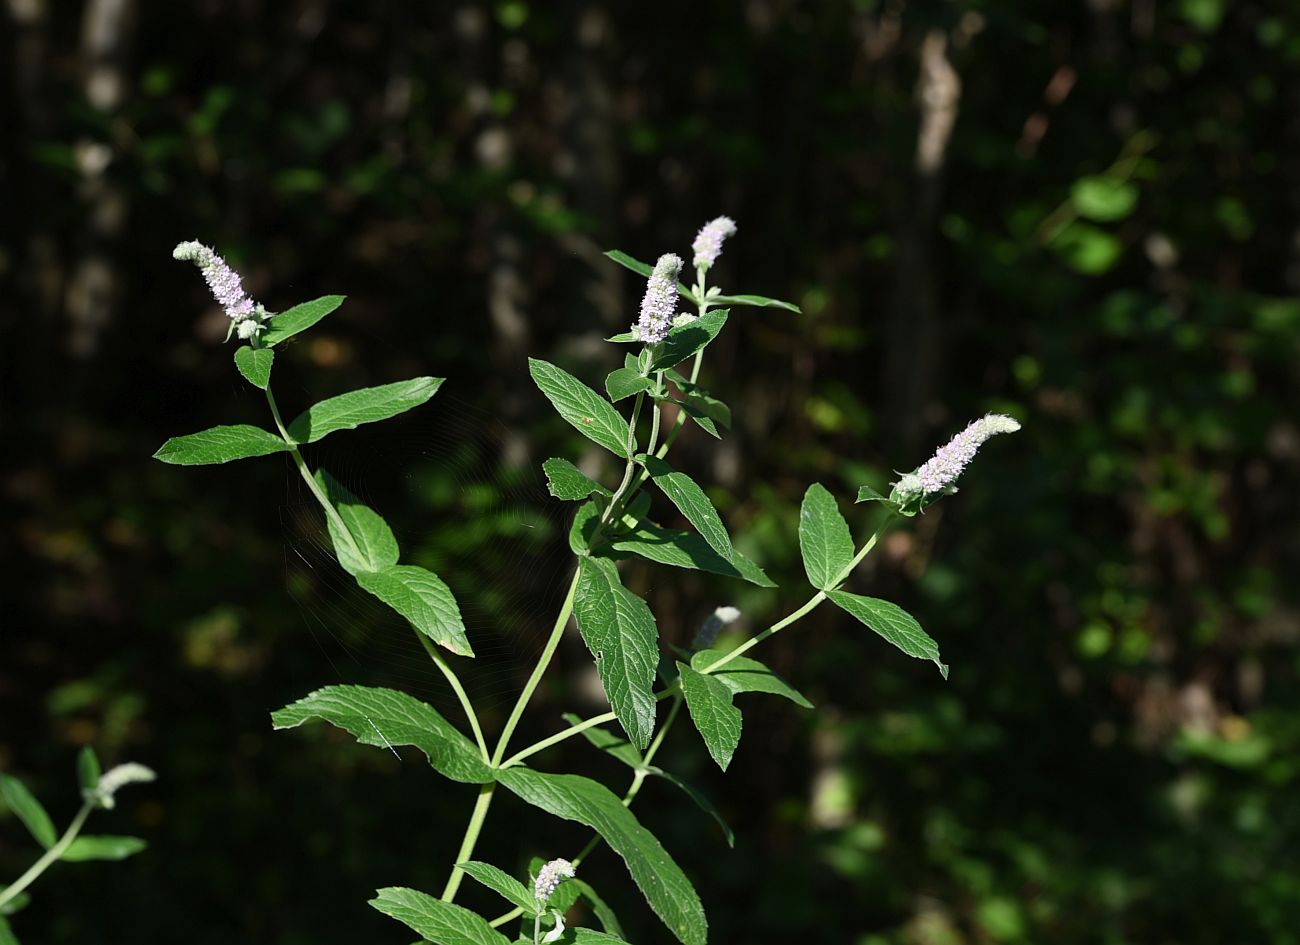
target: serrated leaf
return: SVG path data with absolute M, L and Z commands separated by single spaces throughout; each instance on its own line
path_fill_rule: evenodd
M 569 531 L 569 545 L 574 554 L 581 556 L 589 555 L 591 541 L 598 525 L 601 512 L 600 508 L 595 501 L 588 501 L 578 507 Z
M 575 941 L 608 942 L 624 942 L 625 934 L 614 911 L 591 885 L 581 879 L 575 878 L 570 880 L 591 906 L 593 913 L 601 924 L 606 934 L 584 929 L 574 929 L 575 933 L 586 933 L 584 938 L 576 938 Z
M 79 787 L 84 791 L 93 791 L 97 789 L 102 770 L 100 763 L 92 747 L 87 745 L 80 750 L 77 760 L 77 771 Z
M 939 669 L 944 679 L 948 679 L 949 667 L 941 661 L 937 643 L 925 632 L 914 618 L 901 608 L 889 601 L 832 590 L 826 595 L 831 601 L 908 655 L 934 662 Z
M 395 565 L 378 572 L 361 571 L 354 574 L 358 584 L 402 615 L 418 630 L 440 645 L 456 654 L 473 657 L 474 653 L 469 643 L 456 599 L 449 588 L 438 576 L 423 568 L 409 565 Z
M 570 461 L 560 458 L 551 458 L 542 463 L 548 482 L 548 490 L 551 495 L 559 499 L 569 501 L 580 501 L 595 492 L 609 496 L 609 491 L 585 475 Z
M 10 775 L 0 773 L 0 795 L 10 809 L 26 827 L 39 844 L 47 849 L 53 846 L 57 839 L 56 829 L 46 810 L 21 781 Z
M 647 745 L 654 729 L 656 701 L 653 691 L 658 657 L 657 628 L 651 611 L 642 599 L 621 585 L 616 566 L 608 559 L 585 557 L 579 559 L 579 578 L 573 611 L 580 633 L 595 659 L 599 675 L 612 708 L 632 743 L 642 749 Z
M 649 378 L 641 375 L 638 371 L 625 367 L 617 369 L 609 374 L 606 379 L 606 389 L 611 401 L 615 402 L 637 393 L 649 390 L 654 386 L 654 382 Z
M 779 308 L 801 315 L 801 309 L 795 304 L 758 295 L 748 294 L 740 295 L 717 295 L 708 300 L 711 304 L 734 305 L 769 308 Z
M 647 278 L 653 273 L 653 265 L 642 262 L 619 250 L 611 250 L 604 253 L 606 257 L 636 273 Z M 678 285 L 679 294 L 695 305 L 698 301 L 692 290 L 679 280 Z
M 686 324 L 672 328 L 663 342 L 660 350 L 651 367 L 652 370 L 662 370 L 674 366 L 708 345 L 719 333 L 727 321 L 728 309 L 719 309 L 710 312 Z
M 125 859 L 146 849 L 147 843 L 142 839 L 129 836 L 101 835 L 83 835 L 75 838 L 62 855 L 61 860 L 72 862 L 99 860 L 115 861 Z
M 707 920 L 698 896 L 688 879 L 655 837 L 638 822 L 635 817 L 612 792 L 595 781 L 574 775 L 546 774 L 521 766 L 498 770 L 497 781 L 524 801 L 563 819 L 579 822 L 595 830 L 624 861 L 635 882 L 653 910 L 684 945 L 705 945 L 707 938 Z
M 642 753 L 625 738 L 598 726 L 594 726 L 583 730 L 580 734 L 594 746 L 634 769 L 640 769 L 644 763 Z M 571 725 L 575 725 L 584 720 L 572 713 L 565 713 L 562 718 Z
M 805 708 L 813 708 L 813 704 L 777 674 L 758 660 L 737 655 L 709 675 L 724 684 L 735 694 L 754 692 L 774 694 L 784 697 Z M 725 655 L 721 650 L 700 650 L 692 656 L 691 664 L 694 669 L 703 672 Z
M 701 488 L 685 474 L 676 471 L 665 461 L 653 456 L 646 456 L 645 467 L 655 484 L 696 528 L 711 548 L 727 561 L 733 560 L 733 549 L 730 539 L 718 513 Z
M 594 391 L 566 372 L 549 362 L 529 358 L 530 373 L 537 385 L 565 421 L 594 442 L 621 457 L 628 458 L 628 422 L 605 400 Z
M 443 902 L 419 891 L 400 887 L 389 887 L 377 890 L 376 897 L 368 903 L 378 911 L 401 922 L 436 945 L 510 945 L 509 939 L 491 927 L 485 919 L 469 910 L 451 903 Z
M 855 504 L 865 502 L 890 502 L 889 498 L 870 487 L 864 485 L 859 488 Z
M 668 781 L 680 789 L 703 811 L 714 819 L 723 833 L 728 846 L 734 848 L 734 833 L 728 824 L 710 801 L 689 784 L 670 772 L 651 765 L 647 770 L 650 775 L 656 776 Z
M 679 530 L 663 528 L 643 520 L 636 523 L 632 530 L 611 543 L 611 550 L 632 554 L 666 565 L 700 570 L 715 574 L 742 579 L 761 587 L 777 587 L 761 568 L 733 547 L 732 558 L 728 561 L 716 553 L 700 535 Z
M 829 589 L 852 560 L 854 553 L 853 541 L 847 523 L 839 511 L 835 498 L 821 484 L 813 483 L 806 492 L 800 510 L 799 538 L 801 552 L 806 572 L 811 583 L 820 590 Z
M 235 350 L 234 361 L 239 372 L 254 386 L 263 390 L 267 389 L 274 357 L 274 351 L 269 348 L 259 348 L 255 349 L 248 346 L 243 346 Z
M 328 531 L 340 565 L 354 575 L 363 571 L 381 571 L 397 563 L 400 552 L 395 536 L 385 520 L 361 501 L 323 469 L 318 469 L 314 477 L 342 520 L 352 540 L 351 545 L 330 516 L 326 516 Z
M 327 686 L 273 713 L 271 717 L 275 730 L 292 728 L 314 719 L 325 721 L 350 733 L 362 744 L 388 749 L 394 746 L 412 746 L 423 752 L 434 769 L 447 778 L 463 783 L 483 784 L 492 781 L 492 772 L 472 742 L 430 706 L 404 693 L 389 689 L 349 685 Z
M 349 392 L 317 403 L 298 416 L 288 427 L 289 436 L 299 444 L 315 442 L 335 431 L 355 428 L 363 424 L 385 420 L 427 402 L 439 389 L 445 379 L 430 377 L 419 377 L 411 379 Z
M 329 295 L 295 306 L 272 317 L 267 323 L 267 328 L 260 339 L 265 346 L 273 346 L 302 331 L 311 327 L 340 306 L 344 300 L 345 296 Z
M 235 460 L 268 455 L 288 450 L 290 446 L 282 438 L 261 428 L 245 424 L 216 426 L 200 432 L 168 439 L 154 454 L 154 458 L 169 464 L 184 465 L 197 465 L 218 464 Z
M 680 661 L 676 664 L 680 674 L 681 686 L 692 720 L 703 739 L 710 754 L 724 772 L 729 764 L 740 739 L 742 726 L 741 712 L 732 704 L 732 691 L 719 681 L 696 671 Z
M 517 906 L 530 916 L 540 914 L 539 904 L 532 892 L 516 879 L 493 865 L 479 861 L 468 861 L 458 864 L 458 868 L 486 887 L 496 892 L 508 901 Z

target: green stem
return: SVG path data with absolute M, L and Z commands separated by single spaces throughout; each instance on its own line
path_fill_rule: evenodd
M 489 750 L 479 720 L 467 693 L 453 669 L 434 643 L 422 633 L 417 631 L 416 635 L 437 668 L 441 671 L 456 695 L 466 714 L 482 758 L 485 764 L 490 763 Z
M 579 722 L 560 732 L 541 740 L 518 752 L 497 766 L 502 769 L 511 767 L 520 763 L 525 759 L 559 742 L 590 728 L 616 720 L 617 714 L 611 711 Z
M 458 865 L 470 859 L 488 812 L 495 790 L 495 782 L 481 786 L 452 871 L 441 897 L 442 902 L 451 902 L 455 896 L 464 874 Z
M 37 879 L 48 867 L 61 858 L 78 834 L 90 813 L 96 807 L 95 802 L 87 800 L 83 805 L 61 838 L 21 876 L 12 884 L 0 892 L 0 908 L 14 899 Z

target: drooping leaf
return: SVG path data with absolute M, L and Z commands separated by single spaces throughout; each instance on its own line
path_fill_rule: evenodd
M 585 557 L 590 552 L 590 545 L 598 525 L 601 512 L 600 506 L 594 501 L 588 501 L 578 507 L 569 531 L 569 545 L 574 554 Z
M 740 739 L 742 726 L 741 712 L 733 704 L 731 690 L 720 681 L 699 673 L 683 663 L 678 662 L 682 690 L 693 722 L 704 740 L 710 754 L 722 770 L 726 770 Z
M 856 498 L 855 503 L 870 502 L 890 502 L 889 498 L 870 487 L 865 485 L 860 487 Z
M 605 399 L 571 375 L 549 362 L 529 358 L 529 369 L 534 381 L 566 422 L 597 444 L 624 458 L 628 458 L 628 423 Z
M 616 402 L 639 392 L 650 390 L 654 386 L 654 382 L 649 378 L 644 376 L 636 370 L 625 367 L 617 369 L 609 374 L 606 380 L 606 389 L 611 401 Z
M 263 390 L 267 389 L 274 357 L 274 351 L 269 348 L 254 348 L 247 346 L 242 346 L 235 350 L 234 361 L 239 372 L 254 386 Z
M 717 439 L 722 438 L 713 419 L 689 402 L 671 399 L 672 403 L 676 404 L 687 416 L 709 435 Z
M 295 306 L 272 317 L 267 324 L 267 328 L 260 339 L 264 345 L 273 346 L 302 331 L 311 327 L 340 306 L 344 300 L 345 296 L 329 295 Z
M 427 402 L 439 389 L 445 379 L 430 377 L 418 377 L 411 379 L 349 392 L 320 402 L 309 408 L 292 421 L 288 428 L 288 435 L 298 443 L 316 442 L 333 432 L 387 419 Z
M 418 630 L 440 645 L 456 654 L 473 657 L 474 653 L 469 643 L 456 599 L 446 584 L 432 572 L 420 567 L 408 565 L 395 565 L 378 572 L 361 571 L 354 574 L 358 584 L 402 615 Z
M 395 536 L 385 520 L 362 502 L 324 469 L 318 469 L 314 477 L 338 513 L 352 540 L 350 544 L 331 516 L 326 516 L 328 531 L 340 565 L 350 573 L 381 571 L 397 563 L 400 552 Z
M 805 708 L 813 708 L 813 704 L 777 674 L 760 661 L 744 656 L 736 656 L 708 675 L 728 687 L 735 694 L 754 692 L 775 694 L 786 698 Z M 722 651 L 708 649 L 699 651 L 692 656 L 691 664 L 694 669 L 703 672 L 725 655 Z
M 486 887 L 494 891 L 529 915 L 540 914 L 539 904 L 532 892 L 516 879 L 493 865 L 479 861 L 468 861 L 458 864 L 458 868 Z
M 761 587 L 776 587 L 775 583 L 753 562 L 733 547 L 732 558 L 728 561 L 717 554 L 699 534 L 664 528 L 642 520 L 634 528 L 611 543 L 611 549 L 623 553 L 629 553 L 666 565 L 700 570 L 729 577 L 740 578 Z
M 492 773 L 472 742 L 430 706 L 404 693 L 389 689 L 349 685 L 337 685 L 322 688 L 272 714 L 273 725 L 277 730 L 296 727 L 310 720 L 320 719 L 347 731 L 362 744 L 388 749 L 394 746 L 413 746 L 424 753 L 435 770 L 449 779 L 464 783 L 482 784 L 492 781 Z
M 10 809 L 27 828 L 33 837 L 44 847 L 48 849 L 54 845 L 57 839 L 56 829 L 46 810 L 21 781 L 10 775 L 0 773 L 0 795 Z
M 91 746 L 86 745 L 80 750 L 77 760 L 77 766 L 78 784 L 83 791 L 93 791 L 97 788 L 102 769 L 96 754 Z
M 143 839 L 129 836 L 99 835 L 83 835 L 75 838 L 62 855 L 61 859 L 72 862 L 96 860 L 106 860 L 113 861 L 125 859 L 145 849 L 147 845 Z
M 500 770 L 496 776 L 500 783 L 523 800 L 560 818 L 579 822 L 595 830 L 624 861 L 637 885 L 653 910 L 684 945 L 706 945 L 707 921 L 698 896 L 688 879 L 654 836 L 639 823 L 618 797 L 597 782 L 575 775 L 546 774 L 521 766 Z
M 710 312 L 686 324 L 671 328 L 660 350 L 651 367 L 652 370 L 661 370 L 672 367 L 704 348 L 716 337 L 726 323 L 728 315 L 728 309 L 719 309 Z
M 642 276 L 647 278 L 653 273 L 653 265 L 642 262 L 619 250 L 609 250 L 603 254 L 617 263 Z M 678 290 L 681 295 L 693 304 L 697 305 L 698 301 L 691 289 L 679 280 Z
M 642 749 L 647 745 L 654 730 L 656 703 L 653 691 L 658 657 L 657 630 L 653 615 L 643 600 L 621 584 L 616 566 L 607 559 L 582 556 L 579 560 L 579 579 L 574 606 L 574 614 L 582 637 L 594 657 L 601 680 L 612 708 L 632 743 Z
M 590 939 L 591 935 L 601 936 L 599 933 L 584 929 L 574 929 L 575 933 L 588 933 L 584 938 L 575 939 L 579 941 L 613 941 L 622 942 L 626 936 L 616 915 L 606 902 L 590 884 L 581 879 L 576 878 L 569 881 L 575 885 L 582 897 L 586 899 L 591 906 L 593 913 L 607 934 L 597 939 Z
M 548 490 L 552 496 L 565 501 L 579 501 L 596 492 L 606 495 L 610 494 L 608 490 L 585 475 L 570 461 L 560 458 L 551 458 L 542 463 L 548 482 Z
M 747 294 L 740 295 L 718 295 L 709 299 L 710 304 L 747 306 L 756 307 L 771 307 L 783 309 L 801 315 L 801 309 L 795 304 L 759 295 Z
M 289 446 L 282 438 L 261 428 L 245 424 L 216 426 L 200 432 L 168 439 L 155 453 L 153 457 L 166 463 L 180 465 L 197 465 L 218 464 L 240 459 L 262 456 L 289 450 Z
M 474 912 L 452 903 L 443 902 L 422 892 L 402 887 L 390 887 L 377 890 L 376 897 L 368 903 L 378 911 L 403 923 L 429 941 L 441 945 L 510 945 L 509 939 L 491 927 L 486 920 Z
M 806 572 L 811 583 L 821 591 L 831 588 L 841 573 L 851 562 L 854 555 L 853 541 L 847 523 L 839 511 L 835 498 L 821 484 L 813 483 L 806 492 L 801 506 L 799 530 L 800 547 Z
M 949 667 L 941 661 L 937 643 L 925 632 L 914 618 L 901 608 L 889 601 L 836 591 L 826 594 L 831 601 L 908 655 L 934 662 L 939 669 L 944 679 L 948 679 Z
M 655 766 L 650 766 L 647 770 L 650 775 L 656 776 L 668 781 L 680 789 L 704 812 L 713 818 L 723 833 L 729 847 L 734 847 L 734 833 L 728 824 L 711 802 L 688 783 L 669 772 Z
M 642 753 L 625 738 L 615 734 L 599 726 L 594 726 L 583 730 L 580 734 L 591 744 L 634 769 L 640 769 L 644 763 Z M 562 718 L 571 725 L 575 725 L 584 720 L 572 713 L 565 713 Z
M 728 405 L 697 386 L 688 384 L 683 388 L 686 400 L 686 408 L 708 418 L 718 425 L 730 429 L 732 422 L 732 414 Z
M 730 538 L 716 510 L 701 488 L 685 474 L 676 471 L 665 461 L 654 456 L 646 456 L 645 467 L 655 484 L 696 528 L 711 548 L 727 561 L 732 561 L 734 556 Z

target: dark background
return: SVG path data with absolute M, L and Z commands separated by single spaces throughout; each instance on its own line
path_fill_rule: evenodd
M 774 593 L 638 564 L 627 579 L 651 601 L 666 639 L 683 643 L 716 604 L 738 603 L 751 633 L 806 599 L 795 539 L 799 496 L 815 480 L 839 494 L 860 539 L 878 514 L 849 502 L 860 483 L 882 486 L 984 410 L 1013 412 L 1026 428 L 985 448 L 956 497 L 894 532 L 851 586 L 903 603 L 941 643 L 952 681 L 823 609 L 760 654 L 814 700 L 816 712 L 749 696 L 743 743 L 725 778 L 683 724 L 660 758 L 715 799 L 739 833 L 736 850 L 671 786 L 649 783 L 636 808 L 698 884 L 718 943 L 1300 943 L 1300 528 L 1300 12 L 1293 5 L 1219 0 L 970 3 L 840 2 L 455 4 L 7 0 L 0 25 L 4 571 L 0 657 L 0 767 L 22 777 L 64 823 L 74 810 L 77 746 L 159 770 L 91 830 L 144 835 L 151 850 L 122 864 L 61 864 L 41 879 L 13 927 L 25 942 L 404 943 L 411 935 L 364 903 L 383 884 L 440 890 L 475 792 L 325 729 L 274 734 L 268 712 L 330 681 L 400 686 L 460 717 L 405 625 L 350 584 L 322 552 L 319 514 L 281 458 L 182 470 L 149 459 L 164 438 L 225 422 L 267 422 L 259 398 L 232 370 L 224 318 L 171 247 L 193 237 L 217 246 L 271 310 L 337 291 L 346 306 L 280 352 L 276 389 L 287 412 L 351 388 L 427 373 L 449 378 L 433 402 L 398 421 L 332 437 L 310 451 L 395 523 L 406 558 L 437 570 L 456 590 L 480 658 L 463 672 L 495 733 L 552 621 L 567 576 L 566 507 L 546 497 L 539 462 L 587 450 L 527 379 L 527 353 L 558 361 L 595 385 L 623 354 L 600 340 L 631 322 L 644 284 L 599 255 L 687 253 L 698 225 L 724 212 L 740 223 L 715 272 L 724 288 L 797 300 L 805 314 L 739 309 L 706 360 L 704 380 L 738 415 L 721 446 L 689 429 L 674 462 L 705 483 L 744 548 L 783 585 Z M 479 852 L 505 868 L 577 850 L 586 834 L 501 800 Z M 562 710 L 598 711 L 585 650 L 569 638 L 522 734 L 554 732 Z M 607 850 L 586 868 L 638 942 L 668 941 Z M 576 738 L 538 761 L 624 786 L 625 774 Z M 0 878 L 16 877 L 38 853 L 18 822 L 0 820 Z M 467 886 L 462 901 L 492 911 L 491 896 Z

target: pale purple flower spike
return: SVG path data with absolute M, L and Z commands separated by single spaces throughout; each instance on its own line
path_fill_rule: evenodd
M 682 259 L 673 253 L 660 256 L 648 281 L 647 288 L 642 302 L 639 320 L 635 328 L 635 333 L 640 341 L 646 344 L 657 344 L 666 337 L 675 315 L 678 296 L 677 279 L 683 265 Z
M 937 451 L 934 456 L 914 472 L 904 475 L 896 485 L 896 493 L 904 500 L 927 496 L 948 490 L 987 440 L 997 434 L 1016 432 L 1021 428 L 1019 422 L 1005 415 L 990 414 L 974 421 Z
M 545 903 L 563 881 L 575 877 L 576 869 L 570 861 L 563 859 L 555 859 L 541 867 L 535 881 L 534 892 L 536 897 L 540 902 Z
M 199 267 L 215 299 L 233 322 L 232 329 L 243 339 L 255 336 L 264 326 L 260 323 L 268 314 L 262 306 L 255 304 L 243 289 L 241 277 L 212 249 L 196 241 L 187 241 L 177 245 L 173 253 L 174 259 L 192 262 Z
M 729 217 L 721 216 L 706 224 L 699 232 L 692 246 L 694 254 L 694 268 L 707 270 L 715 263 L 722 250 L 723 240 L 735 234 L 737 230 L 735 222 Z

